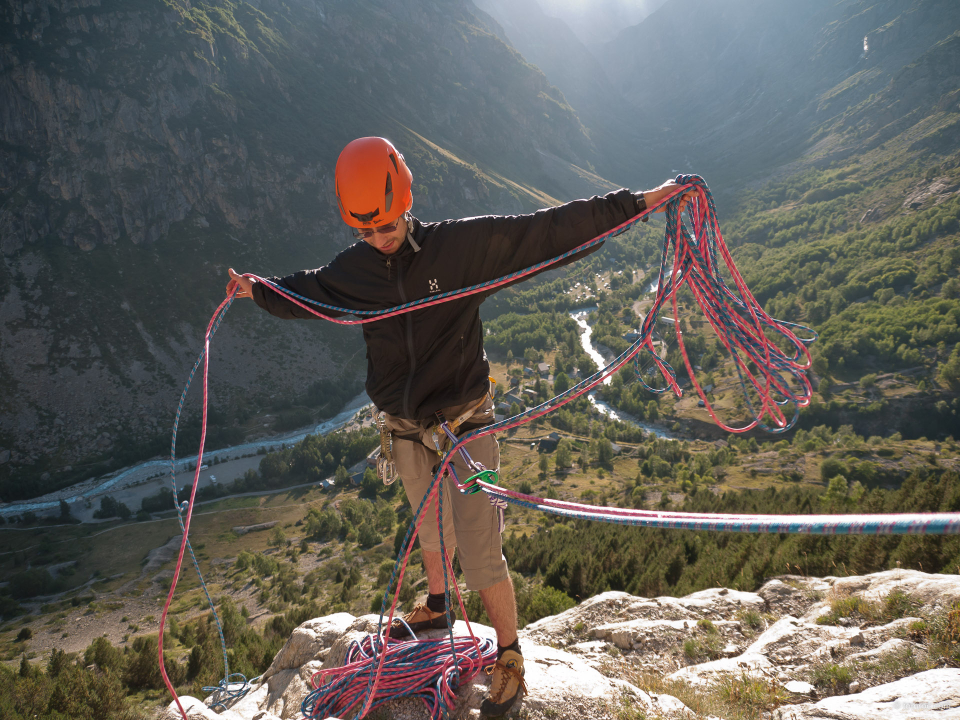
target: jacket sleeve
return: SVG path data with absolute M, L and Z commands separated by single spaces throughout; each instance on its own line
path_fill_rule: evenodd
M 282 288 L 313 300 L 335 306 L 361 310 L 370 309 L 369 305 L 356 295 L 357 285 L 349 281 L 341 270 L 338 256 L 330 264 L 317 269 L 300 271 L 284 277 L 273 277 L 267 278 Z M 317 316 L 284 297 L 271 288 L 262 283 L 256 283 L 253 287 L 253 299 L 262 308 L 273 315 L 285 319 L 313 319 Z M 314 306 L 317 311 L 329 317 L 338 317 L 348 314 Z
M 453 226 L 465 225 L 461 241 L 456 243 L 457 251 L 471 257 L 471 282 L 479 283 L 518 271 L 562 254 L 612 229 L 636 216 L 646 207 L 641 197 L 624 188 L 601 197 L 573 201 L 560 206 L 541 210 L 529 215 L 481 217 L 452 222 Z M 599 244 L 550 267 L 555 268 L 577 260 L 599 249 Z

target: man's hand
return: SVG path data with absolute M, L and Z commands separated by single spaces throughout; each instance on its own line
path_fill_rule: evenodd
M 676 191 L 680 187 L 674 180 L 668 180 L 655 189 L 643 192 L 644 199 L 648 208 L 654 207 L 664 199 Z M 688 202 L 692 201 L 695 195 L 695 191 L 691 190 L 683 194 L 680 200 L 680 212 L 683 212 Z M 665 205 L 655 212 L 665 212 L 666 206 Z
M 236 286 L 237 289 L 236 298 L 252 297 L 252 288 L 255 282 L 236 273 L 233 268 L 229 268 L 228 273 L 231 278 L 226 287 L 226 293 L 228 297 L 233 291 Z

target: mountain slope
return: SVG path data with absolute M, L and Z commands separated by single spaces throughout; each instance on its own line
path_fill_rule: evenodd
M 221 294 L 227 266 L 269 275 L 320 265 L 351 241 L 336 213 L 332 189 L 334 162 L 344 143 L 363 134 L 392 137 L 406 154 L 415 175 L 415 212 L 424 219 L 485 212 L 520 212 L 611 185 L 589 173 L 596 150 L 563 96 L 494 33 L 468 2 L 445 3 L 442 12 L 429 0 L 349 2 L 182 2 L 178 0 L 96 0 L 74 4 L 7 0 L 0 8 L 0 320 L 0 497 L 21 496 L 86 476 L 107 466 L 163 450 L 178 391 L 200 345 L 202 329 Z M 318 378 L 357 377 L 361 346 L 358 333 L 321 324 L 278 323 L 247 306 L 233 311 L 214 344 L 213 394 L 227 431 L 268 403 L 302 403 L 303 390 Z
M 579 0 L 539 0 L 539 4 L 547 15 L 561 19 L 576 33 L 578 38 L 592 51 L 612 38 L 620 29 L 638 24 L 648 15 L 668 0 L 593 0 L 586 2 Z
M 502 26 L 502 36 L 521 52 L 525 58 L 543 71 L 548 81 L 560 89 L 586 127 L 597 150 L 597 169 L 603 176 L 617 179 L 629 178 L 636 187 L 659 183 L 667 173 L 666 162 L 644 138 L 651 121 L 643 110 L 625 98 L 620 87 L 612 83 L 594 53 L 581 41 L 573 27 L 562 19 L 548 14 L 537 0 L 475 0 L 476 4 Z M 623 10 L 613 3 L 592 10 L 611 12 Z
M 836 3 L 819 0 L 801 4 L 778 3 L 767 0 L 735 0 L 725 3 L 666 4 L 635 27 L 626 29 L 602 51 L 600 60 L 612 82 L 657 123 L 651 129 L 675 157 L 678 170 L 693 170 L 728 182 L 796 159 L 813 146 L 817 132 L 889 84 L 896 74 L 960 27 L 960 7 L 946 0 L 914 0 L 908 2 L 852 0 Z M 911 94 L 899 99 L 903 106 L 916 107 L 921 98 Z

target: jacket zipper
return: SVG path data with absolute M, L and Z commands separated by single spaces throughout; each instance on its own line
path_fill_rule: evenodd
M 409 397 L 416 368 L 416 361 L 413 340 L 412 313 L 405 313 L 406 332 L 407 350 L 409 358 L 409 373 L 405 387 L 402 402 L 404 417 L 408 419 L 413 419 L 409 407 Z M 397 268 L 398 272 L 397 285 L 398 292 L 402 303 L 406 303 L 407 301 L 402 285 L 402 263 L 398 258 Z M 388 259 L 388 274 L 389 272 L 390 262 Z
M 386 266 L 388 273 L 388 282 L 391 278 L 391 270 L 392 266 L 391 262 L 392 258 L 388 257 L 386 261 Z

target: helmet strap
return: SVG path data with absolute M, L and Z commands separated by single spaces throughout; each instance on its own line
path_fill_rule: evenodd
M 404 219 L 406 223 L 407 229 L 407 233 L 406 238 L 407 240 L 413 248 L 415 252 L 419 252 L 421 248 L 414 239 L 411 228 L 412 224 L 412 215 L 407 211 L 404 215 Z

